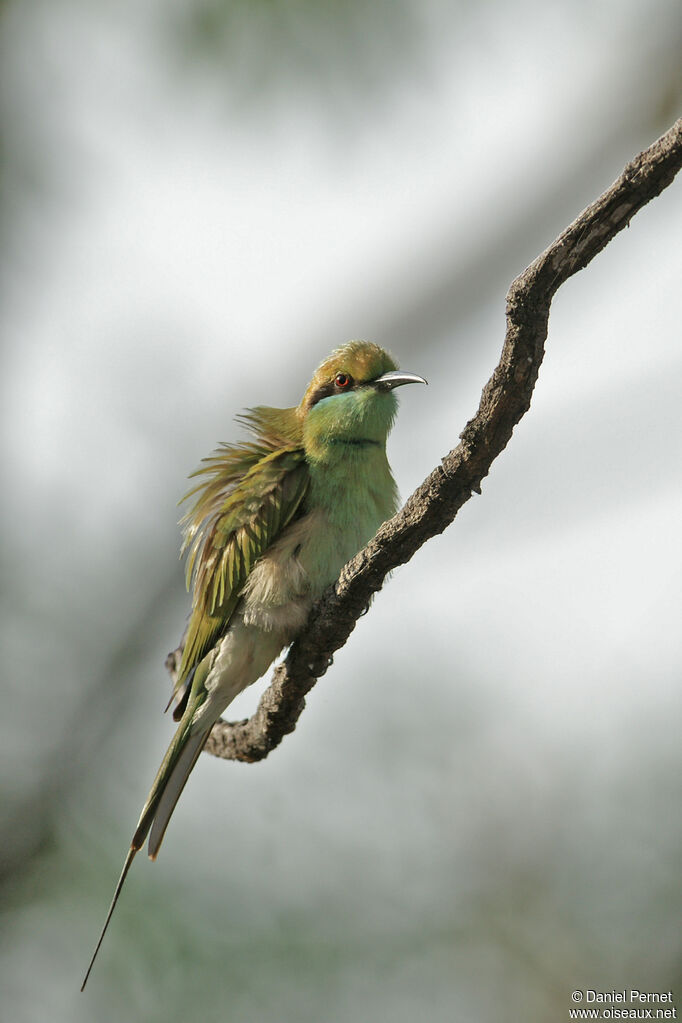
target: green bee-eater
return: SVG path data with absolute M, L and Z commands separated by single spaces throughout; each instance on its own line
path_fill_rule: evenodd
M 397 490 L 386 456 L 385 443 L 398 408 L 394 388 L 424 379 L 398 370 L 391 356 L 375 344 L 355 340 L 334 351 L 317 369 L 298 407 L 282 409 L 260 406 L 247 411 L 240 419 L 254 434 L 252 441 L 222 446 L 194 475 L 202 479 L 187 495 L 196 501 L 184 520 L 188 586 L 193 585 L 193 602 L 173 699 L 179 725 L 166 752 L 140 816 L 104 926 L 83 982 L 84 988 L 134 856 L 149 836 L 148 853 L 155 860 L 174 807 L 217 719 L 239 692 L 262 676 L 284 647 L 292 642 L 305 623 L 313 603 L 338 576 L 342 566 L 362 548 L 397 507 Z

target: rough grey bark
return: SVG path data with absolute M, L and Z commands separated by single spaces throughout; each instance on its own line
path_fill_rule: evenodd
M 313 609 L 305 630 L 291 647 L 284 662 L 275 668 L 272 680 L 252 718 L 238 722 L 219 721 L 213 729 L 205 750 L 216 756 L 250 762 L 265 758 L 295 726 L 305 705 L 305 696 L 327 669 L 335 652 L 345 644 L 357 621 L 392 569 L 407 562 L 426 540 L 444 530 L 473 493 L 477 493 L 496 456 L 505 448 L 517 423 L 528 410 L 544 352 L 551 301 L 561 284 L 584 267 L 628 224 L 633 215 L 670 184 L 682 166 L 682 118 L 658 140 L 632 160 L 612 186 L 580 214 L 566 230 L 514 280 L 507 294 L 507 330 L 500 361 L 483 390 L 479 410 L 462 432 L 458 446 L 448 453 L 392 519 L 384 523 L 370 543 L 344 567 L 336 584 L 327 591 Z M 173 677 L 181 648 L 169 655 L 166 664 Z

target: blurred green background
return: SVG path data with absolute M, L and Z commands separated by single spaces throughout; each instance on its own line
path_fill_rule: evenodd
M 185 1020 L 299 1023 L 567 1020 L 573 988 L 681 990 L 680 666 L 682 361 L 680 326 L 682 188 L 675 183 L 556 297 L 535 401 L 488 480 L 449 530 L 396 572 L 314 693 L 295 734 L 260 766 L 201 759 L 176 813 L 157 866 L 136 862 L 85 995 L 78 989 L 142 803 L 170 734 L 164 656 L 178 642 L 187 609 L 176 522 L 186 476 L 216 443 L 239 435 L 231 416 L 247 404 L 294 405 L 319 359 L 350 337 L 371 337 L 431 382 L 428 391 L 404 394 L 390 456 L 404 497 L 454 444 L 499 356 L 507 284 L 680 110 L 682 15 L 678 0 L 445 3 L 440 0 L 224 0 L 37 0 L 0 6 L 0 191 L 3 465 L 0 971 L 2 1015 L 13 1023 Z M 265 680 L 232 706 L 232 718 L 252 711 Z

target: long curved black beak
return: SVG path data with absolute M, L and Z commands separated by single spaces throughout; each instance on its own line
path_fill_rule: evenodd
M 398 370 L 387 372 L 373 381 L 371 384 L 379 390 L 387 391 L 406 384 L 415 383 L 427 384 L 427 382 L 423 377 L 410 373 Z

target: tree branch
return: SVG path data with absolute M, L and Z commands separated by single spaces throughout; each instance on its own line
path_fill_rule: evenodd
M 561 284 L 584 267 L 628 224 L 633 215 L 670 184 L 682 166 L 682 118 L 658 140 L 629 163 L 615 183 L 593 203 L 512 283 L 507 295 L 507 329 L 500 361 L 483 391 L 478 411 L 462 432 L 460 444 L 446 455 L 395 517 L 383 524 L 371 542 L 344 567 L 339 578 L 314 607 L 305 628 L 282 663 L 275 668 L 272 680 L 252 718 L 238 722 L 216 722 L 205 750 L 222 758 L 253 762 L 264 758 L 294 729 L 305 704 L 305 697 L 329 666 L 333 653 L 344 645 L 358 620 L 390 571 L 407 561 L 431 537 L 445 530 L 472 493 L 477 493 L 496 456 L 505 448 L 517 423 L 527 411 L 543 357 L 551 300 Z M 169 655 L 166 665 L 173 676 L 179 662 L 180 648 Z

